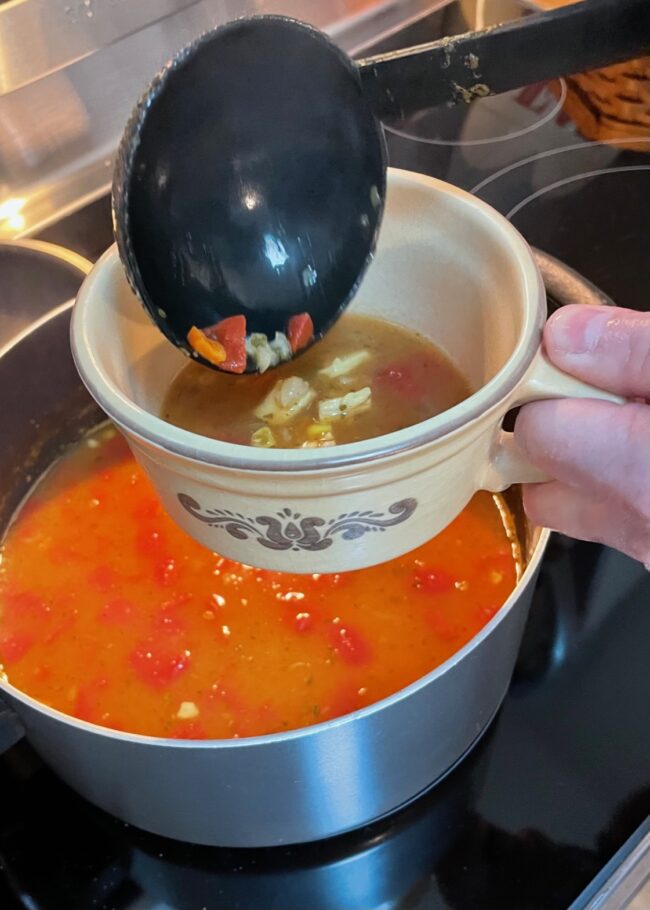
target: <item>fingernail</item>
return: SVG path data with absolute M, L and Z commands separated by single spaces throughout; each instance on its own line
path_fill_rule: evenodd
M 580 305 L 556 312 L 548 324 L 545 334 L 545 342 L 548 349 L 564 354 L 585 354 L 593 352 L 597 348 L 608 323 L 611 315 L 607 310 L 600 307 Z

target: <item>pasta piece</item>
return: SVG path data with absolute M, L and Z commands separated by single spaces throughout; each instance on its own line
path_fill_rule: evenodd
M 316 392 L 304 379 L 295 376 L 279 381 L 257 408 L 255 412 L 256 416 L 272 426 L 282 426 L 288 424 L 294 417 L 308 408 L 313 402 L 316 396 Z
M 292 350 L 287 336 L 281 332 L 276 332 L 274 339 L 269 344 L 272 350 L 276 355 L 278 359 L 278 363 L 289 361 L 292 357 Z
M 318 407 L 318 416 L 320 421 L 324 422 L 350 416 L 356 415 L 368 410 L 371 406 L 371 391 L 370 387 L 365 387 L 357 392 L 350 392 L 341 397 L 330 399 L 326 399 L 319 402 Z
M 252 333 L 246 340 L 246 352 L 259 372 L 264 373 L 271 367 L 275 367 L 280 363 L 291 359 L 292 353 L 287 336 L 277 331 L 274 339 L 270 342 L 264 333 Z
M 326 367 L 320 370 L 320 374 L 332 379 L 338 378 L 352 371 L 369 359 L 371 354 L 366 350 L 360 350 L 341 357 L 337 357 Z

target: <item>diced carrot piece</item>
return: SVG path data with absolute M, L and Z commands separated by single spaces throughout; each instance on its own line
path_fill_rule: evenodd
M 226 351 L 223 345 L 217 341 L 207 336 L 205 332 L 193 326 L 187 334 L 187 340 L 192 349 L 210 363 L 218 367 L 226 361 Z
M 303 313 L 292 316 L 288 321 L 287 334 L 292 351 L 295 353 L 307 346 L 313 338 L 314 334 L 314 329 L 312 319 L 308 313 Z
M 205 329 L 204 333 L 208 339 L 218 342 L 224 348 L 225 356 L 217 365 L 223 371 L 239 374 L 244 373 L 246 366 L 246 319 L 244 315 L 238 315 L 223 319 L 218 323 Z

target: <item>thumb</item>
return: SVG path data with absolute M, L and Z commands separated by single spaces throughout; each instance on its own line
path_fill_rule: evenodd
M 544 346 L 549 357 L 556 366 L 582 380 L 627 397 L 650 398 L 650 314 L 627 309 L 577 304 L 560 308 L 547 322 L 544 333 Z

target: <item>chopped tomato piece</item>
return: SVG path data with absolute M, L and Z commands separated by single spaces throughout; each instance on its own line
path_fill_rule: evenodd
M 218 323 L 205 329 L 204 333 L 208 339 L 218 342 L 224 350 L 226 356 L 216 365 L 223 371 L 240 374 L 245 371 L 247 358 L 246 349 L 246 317 L 241 315 L 224 318 Z
M 207 696 L 207 702 L 212 704 L 219 703 L 234 715 L 240 715 L 248 708 L 239 694 L 233 691 L 231 687 L 226 689 L 218 684 L 214 684 Z
M 187 340 L 192 349 L 211 364 L 219 366 L 225 362 L 227 357 L 226 351 L 223 345 L 209 336 L 203 331 L 194 325 L 187 334 Z
M 14 593 L 8 592 L 4 594 L 4 603 L 5 615 L 10 615 L 17 618 L 23 618 L 28 617 L 32 620 L 42 622 L 50 611 L 46 602 L 31 591 L 22 591 Z
M 451 575 L 443 570 L 437 569 L 429 569 L 425 567 L 416 570 L 414 574 L 414 586 L 423 593 L 432 594 L 446 593 L 454 589 L 454 580 Z
M 381 368 L 376 374 L 376 380 L 381 384 L 410 399 L 417 398 L 422 394 L 423 390 L 413 377 L 412 371 L 407 363 L 393 363 Z
M 194 596 L 192 593 L 185 591 L 177 591 L 172 593 L 171 597 L 160 605 L 163 610 L 176 609 L 192 601 Z
M 306 582 L 312 585 L 317 590 L 326 590 L 334 588 L 338 588 L 347 585 L 353 575 L 350 573 L 328 573 L 326 574 L 316 574 L 311 576 L 307 576 Z
M 55 565 L 66 564 L 71 564 L 77 562 L 80 558 L 80 551 L 76 548 L 67 546 L 64 544 L 54 544 L 49 549 L 47 553 L 50 562 Z
M 51 680 L 53 673 L 51 666 L 44 664 L 40 664 L 33 670 L 33 678 L 41 682 Z
M 106 602 L 100 612 L 100 617 L 101 621 L 110 625 L 128 625 L 133 617 L 135 611 L 133 603 L 124 597 L 117 597 Z
M 328 719 L 346 715 L 358 709 L 360 700 L 357 689 L 348 685 L 343 685 L 334 693 L 329 702 L 323 706 L 322 710 L 318 712 L 319 716 L 323 719 Z
M 479 560 L 481 568 L 484 572 L 498 571 L 507 574 L 509 578 L 513 571 L 513 557 L 512 552 L 503 551 L 501 552 L 481 555 Z
M 435 608 L 427 613 L 426 620 L 437 636 L 442 641 L 448 643 L 455 643 L 460 637 L 463 629 L 450 619 L 445 616 L 439 609 Z
M 132 667 L 142 682 L 154 689 L 162 689 L 167 687 L 189 667 L 189 653 L 181 649 L 172 650 L 165 644 L 150 637 L 132 652 L 130 660 Z
M 97 722 L 100 718 L 100 706 L 101 690 L 106 688 L 108 684 L 108 679 L 101 678 L 90 682 L 85 686 L 79 689 L 72 713 L 80 719 L 90 722 Z
M 162 587 L 169 587 L 177 581 L 178 577 L 178 569 L 177 562 L 171 557 L 165 557 L 155 565 L 153 570 L 154 578 L 157 584 Z
M 0 637 L 0 661 L 5 664 L 11 664 L 21 659 L 32 646 L 33 640 L 30 636 L 17 634 L 6 634 Z
M 499 604 L 483 604 L 478 606 L 472 611 L 472 615 L 476 623 L 484 624 L 495 615 L 501 605 Z
M 362 636 L 346 624 L 332 624 L 330 631 L 330 640 L 338 654 L 345 663 L 358 666 L 362 665 L 368 662 L 371 656 L 370 647 Z
M 140 556 L 151 558 L 157 558 L 161 556 L 161 552 L 166 544 L 160 532 L 151 526 L 146 526 L 138 529 L 135 541 L 135 547 Z
M 152 495 L 148 495 L 135 503 L 132 509 L 133 518 L 138 522 L 159 517 L 161 513 L 161 508 L 159 500 Z
M 323 618 L 316 605 L 313 603 L 311 598 L 306 599 L 292 600 L 285 601 L 282 605 L 282 612 L 281 617 L 284 624 L 293 631 L 300 634 L 312 633 L 322 626 L 323 622 Z M 276 596 L 281 593 L 277 592 Z
M 287 334 L 291 349 L 295 353 L 307 346 L 313 338 L 314 334 L 314 329 L 312 319 L 308 313 L 303 313 L 292 316 L 288 322 Z
M 53 644 L 69 632 L 69 631 L 75 624 L 77 620 L 77 612 L 66 615 L 56 621 L 51 631 L 45 635 L 44 639 L 45 643 L 49 645 Z
M 108 592 L 114 587 L 118 579 L 116 574 L 112 567 L 104 564 L 100 564 L 88 574 L 87 579 L 88 583 L 93 587 L 102 592 Z
M 164 606 L 155 618 L 155 626 L 158 630 L 176 634 L 183 633 L 186 629 L 186 624 L 178 614 L 176 605 Z
M 293 620 L 293 625 L 297 633 L 306 633 L 310 631 L 313 626 L 314 622 L 312 614 L 306 611 L 301 611 L 296 613 Z

